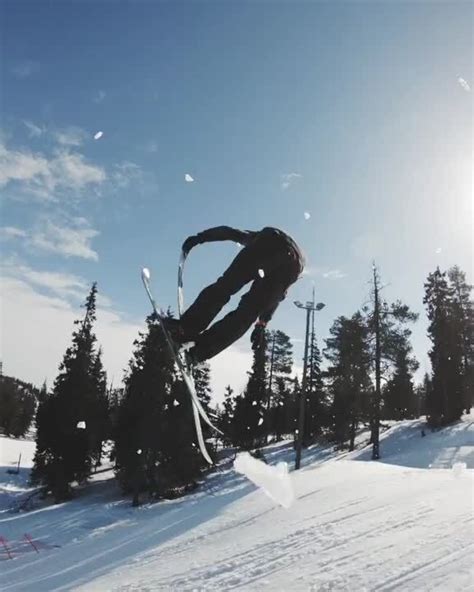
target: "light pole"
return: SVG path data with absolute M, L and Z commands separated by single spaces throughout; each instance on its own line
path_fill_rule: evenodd
M 314 320 L 314 312 L 319 311 L 326 305 L 322 302 L 315 304 L 315 300 L 314 289 L 313 290 L 313 297 L 312 301 L 308 301 L 305 305 L 298 301 L 293 302 L 298 308 L 306 310 L 306 322 L 303 371 L 302 386 L 300 399 L 298 429 L 296 447 L 295 470 L 300 469 L 301 454 L 303 438 L 305 415 L 305 410 L 307 383 L 308 344 L 309 340 L 309 333 L 311 314 Z

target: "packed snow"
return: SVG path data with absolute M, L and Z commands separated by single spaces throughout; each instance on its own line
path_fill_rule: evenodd
M 459 422 L 435 433 L 425 428 L 423 420 L 398 422 L 381 435 L 381 461 L 370 461 L 370 447 L 363 448 L 367 433 L 358 436 L 361 449 L 352 453 L 335 451 L 331 446 L 313 446 L 304 451 L 301 470 L 285 474 L 296 496 L 288 509 L 282 507 L 232 467 L 232 457 L 223 458 L 216 471 L 208 474 L 197 491 L 187 497 L 131 508 L 130 499 L 122 499 L 110 472 L 94 476 L 90 484 L 79 489 L 75 500 L 58 506 L 40 500 L 32 512 L 14 512 L 20 494 L 26 495 L 28 487 L 26 479 L 34 450 L 31 442 L 1 439 L 1 480 L 3 509 L 0 513 L 0 536 L 7 541 L 13 560 L 1 549 L 0 589 L 7 592 L 68 590 L 97 591 L 267 591 L 423 591 L 456 592 L 474 589 L 473 550 L 474 419 L 467 415 Z M 287 462 L 292 466 L 294 455 L 292 442 L 282 442 L 266 447 L 265 458 L 270 465 Z M 5 471 L 16 466 L 20 449 L 23 468 L 17 476 Z

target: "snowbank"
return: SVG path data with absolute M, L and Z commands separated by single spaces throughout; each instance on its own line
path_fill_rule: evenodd
M 86 492 L 70 503 L 42 508 L 30 513 L 1 515 L 0 534 L 10 542 L 15 552 L 13 561 L 4 556 L 0 578 L 1 591 L 27 591 L 80 590 L 87 591 L 176 590 L 315 591 L 424 591 L 455 592 L 472 588 L 473 514 L 473 483 L 472 456 L 474 446 L 472 422 L 468 415 L 458 425 L 421 437 L 420 422 L 403 422 L 382 436 L 382 462 L 364 462 L 370 449 L 342 457 L 329 451 L 312 449 L 307 455 L 314 460 L 300 471 L 290 473 L 296 499 L 289 510 L 279 506 L 228 465 L 208 477 L 199 491 L 185 498 L 134 508 L 124 501 L 112 480 L 92 483 Z M 283 444 L 270 447 L 265 455 L 271 462 L 292 461 L 293 450 Z M 40 553 L 20 541 L 29 532 Z

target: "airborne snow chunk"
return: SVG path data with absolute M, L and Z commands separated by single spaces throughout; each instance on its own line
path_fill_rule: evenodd
M 95 141 L 96 140 L 100 139 L 103 135 L 103 132 L 102 131 L 98 131 L 94 136 Z
M 184 178 L 187 183 L 191 183 L 194 182 L 194 179 L 190 174 L 186 173 Z
M 469 84 L 464 78 L 460 77 L 458 77 L 458 82 L 463 89 L 468 92 L 472 91 L 471 90 L 471 88 Z
M 263 269 L 259 269 L 258 271 L 258 275 L 262 278 L 266 277 L 265 276 L 265 273 Z
M 86 422 L 84 421 L 79 421 L 77 424 L 77 429 L 86 429 Z
M 304 217 L 307 221 L 308 220 L 311 218 L 311 214 L 308 212 L 304 212 Z
M 292 505 L 295 499 L 291 478 L 288 472 L 288 468 L 287 463 L 282 462 L 275 466 L 268 465 L 261 461 L 253 457 L 247 452 L 243 452 L 238 454 L 234 463 L 234 469 L 239 473 L 243 474 L 251 481 L 263 490 L 266 495 L 283 507 L 288 508 Z

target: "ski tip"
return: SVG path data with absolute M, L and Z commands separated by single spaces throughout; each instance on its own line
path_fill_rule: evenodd
M 147 267 L 142 268 L 141 276 L 142 274 L 142 279 L 145 280 L 149 281 L 151 277 L 151 275 L 150 271 Z

